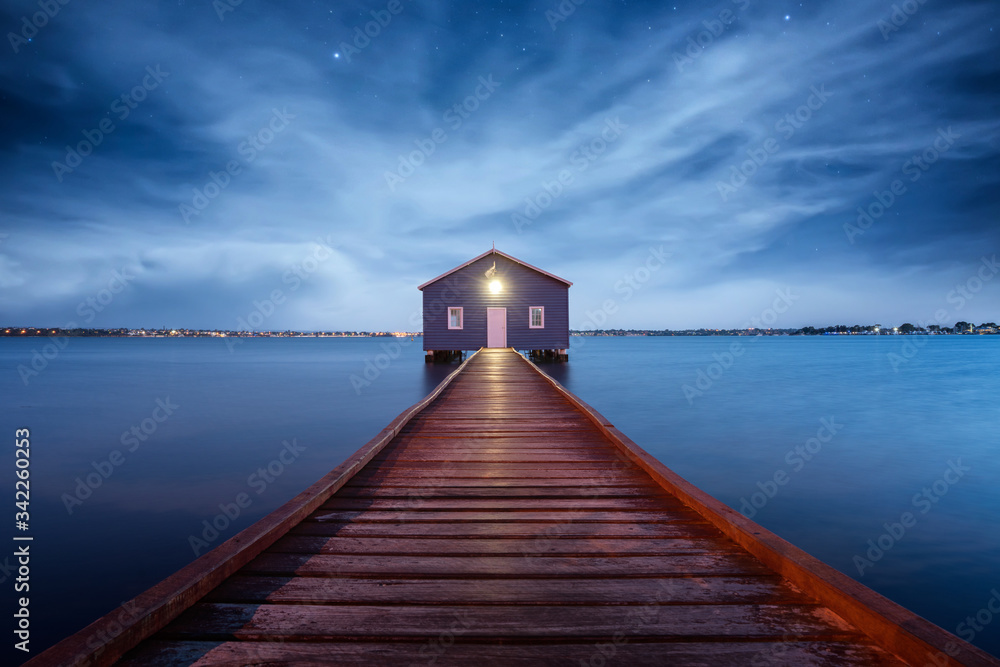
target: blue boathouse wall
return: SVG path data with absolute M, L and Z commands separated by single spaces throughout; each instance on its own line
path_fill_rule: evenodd
M 506 334 L 508 347 L 525 350 L 569 349 L 568 289 L 571 284 L 497 252 L 493 251 L 423 286 L 423 350 L 474 350 L 487 346 L 487 308 L 500 307 L 506 309 Z M 448 309 L 452 307 L 463 307 L 463 329 L 448 329 Z M 529 307 L 544 307 L 544 328 L 529 328 Z M 503 288 L 497 295 L 490 292 L 489 285 L 492 280 L 499 280 Z M 496 264 L 496 274 L 488 279 L 485 272 Z

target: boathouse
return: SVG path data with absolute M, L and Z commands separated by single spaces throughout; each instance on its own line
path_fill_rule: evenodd
M 466 351 L 482 348 L 512 348 L 525 351 L 536 357 L 567 359 L 569 343 L 568 292 L 571 282 L 493 248 L 419 286 L 423 294 L 423 347 L 428 361 L 454 358 Z

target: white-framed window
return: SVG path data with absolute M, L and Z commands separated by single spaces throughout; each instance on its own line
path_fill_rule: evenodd
M 538 328 L 544 328 L 544 307 L 529 307 L 529 328 L 535 329 Z
M 448 329 L 463 329 L 463 307 L 448 307 Z

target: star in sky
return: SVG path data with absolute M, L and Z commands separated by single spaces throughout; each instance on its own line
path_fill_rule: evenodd
M 783 324 L 795 326 L 848 319 L 927 317 L 1000 246 L 1000 125 L 994 63 L 1000 62 L 999 6 L 977 0 L 925 3 L 903 33 L 880 34 L 878 20 L 892 21 L 892 1 L 866 0 L 839 4 L 765 0 L 726 0 L 718 7 L 653 3 L 465 2 L 402 2 L 388 20 L 386 0 L 375 3 L 301 3 L 295 9 L 238 7 L 221 22 L 165 3 L 163 24 L 148 23 L 129 10 L 61 14 L 0 61 L 0 173 L 0 234 L 0 319 L 61 327 L 122 268 L 138 277 L 88 325 L 114 327 L 163 323 L 210 328 L 232 326 L 277 286 L 289 297 L 267 326 L 297 329 L 403 329 L 419 297 L 412 285 L 483 251 L 483 238 L 569 279 L 578 276 L 570 306 L 574 323 L 605 299 L 651 243 L 675 243 L 684 248 L 614 320 L 617 327 L 737 326 L 775 288 L 793 284 L 801 298 Z M 292 295 L 282 278 L 330 234 L 340 253 Z M 950 127 L 961 138 L 915 183 L 901 169 Z M 907 187 L 884 214 L 857 233 L 849 229 L 898 179 Z M 610 121 L 628 128 L 598 156 L 583 155 Z M 984 289 L 961 316 L 990 322 L 996 301 Z M 286 129 L 250 153 L 246 141 L 268 133 L 274 109 L 291 119 Z M 552 202 L 522 229 L 511 216 L 540 197 Z M 109 104 L 135 89 L 144 99 L 126 118 Z M 0 7 L 0 17 L 21 40 L 21 12 Z M 414 173 L 393 191 L 384 176 L 404 168 Z M 166 76 L 152 89 L 143 68 L 159 63 Z M 735 175 L 746 182 L 725 200 L 719 192 Z M 443 114 L 468 100 L 468 118 Z M 571 4 L 576 10 L 556 23 L 549 18 Z M 488 99 L 479 78 L 498 82 Z M 200 211 L 189 225 L 179 206 Z M 113 30 L 116 40 L 95 39 L 101 30 Z M 626 233 L 607 224 L 617 215 Z

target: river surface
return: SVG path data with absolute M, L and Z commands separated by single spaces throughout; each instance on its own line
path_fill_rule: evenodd
M 892 599 L 995 654 L 1000 654 L 1000 622 L 987 607 L 1000 579 L 1000 337 L 778 337 L 574 338 L 569 361 L 542 367 L 673 470 L 796 545 Z M 14 429 L 31 429 L 31 654 L 80 628 L 154 584 L 296 495 L 365 443 L 398 414 L 424 396 L 456 366 L 423 363 L 420 339 L 242 339 L 236 346 L 221 339 L 71 339 L 55 354 L 35 358 L 36 375 L 18 373 L 49 340 L 0 338 L 0 427 L 8 436 L 11 471 Z M 251 500 L 215 537 L 205 527 L 243 494 Z M 11 551 L 0 555 L 0 585 L 13 613 Z M 7 648 L 15 664 L 25 655 Z

